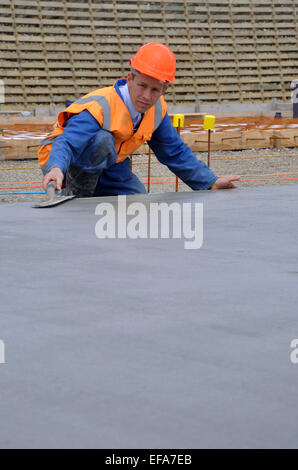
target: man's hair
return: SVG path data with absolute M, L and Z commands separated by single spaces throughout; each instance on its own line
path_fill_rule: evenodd
M 140 72 L 131 67 L 130 66 L 130 71 L 133 76 L 133 77 L 137 76 L 141 74 Z M 167 82 L 165 82 L 159 81 L 161 85 L 162 84 L 164 86 L 168 86 L 171 85 Z
M 130 67 L 130 71 L 133 76 L 136 76 L 141 74 L 136 70 L 134 68 Z

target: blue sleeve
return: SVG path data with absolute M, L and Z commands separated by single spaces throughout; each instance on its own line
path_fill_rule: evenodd
M 197 159 L 191 150 L 183 141 L 179 136 L 176 130 L 171 123 L 168 114 L 166 114 L 161 124 L 154 132 L 151 139 L 148 143 L 151 148 L 160 162 L 165 165 L 185 183 L 194 190 L 200 190 L 209 189 L 218 178 L 209 168 L 205 163 Z
M 48 163 L 48 171 L 54 167 L 59 167 L 64 174 L 72 161 L 77 159 L 79 155 L 83 152 L 89 142 L 101 128 L 99 124 L 93 116 L 86 110 L 81 112 L 81 113 L 74 115 L 66 121 L 65 129 L 61 135 L 57 137 L 52 146 Z

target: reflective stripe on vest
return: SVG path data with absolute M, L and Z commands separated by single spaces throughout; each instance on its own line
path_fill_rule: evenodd
M 94 95 L 87 98 L 81 98 L 74 103 L 83 104 L 94 101 L 98 103 L 101 106 L 103 114 L 103 124 L 102 129 L 110 131 L 111 123 L 111 115 L 110 106 L 108 100 L 103 96 L 98 95 Z
M 155 109 L 154 124 L 154 131 L 158 128 L 161 123 L 163 118 L 162 117 L 162 106 L 160 98 L 155 105 Z
M 56 137 L 46 138 L 41 141 L 39 145 L 45 145 L 53 143 L 57 137 L 56 135 Z
M 98 102 L 102 109 L 103 115 L 103 124 L 102 128 L 106 130 L 110 131 L 111 123 L 111 115 L 110 106 L 107 100 L 104 96 L 94 95 L 87 98 L 81 98 L 75 102 L 79 104 L 84 104 L 88 102 L 94 101 Z M 158 128 L 162 121 L 162 106 L 160 98 L 155 105 L 154 128 L 155 131 Z
M 74 104 L 78 103 L 79 104 L 85 104 L 85 103 L 94 101 L 96 102 L 101 106 L 103 114 L 103 124 L 102 129 L 110 131 L 111 123 L 111 117 L 110 106 L 107 100 L 104 96 L 94 95 L 93 96 L 86 98 L 82 98 L 73 103 Z M 58 136 L 47 138 L 46 138 L 41 141 L 39 145 L 45 145 L 52 144 Z
M 94 95 L 87 98 L 81 98 L 74 103 L 83 104 L 90 102 L 95 101 L 101 106 L 103 114 L 103 124 L 102 129 L 110 131 L 111 123 L 111 115 L 110 106 L 108 100 L 104 96 Z M 155 105 L 154 124 L 154 132 L 158 128 L 161 123 L 163 118 L 162 115 L 162 106 L 160 98 Z M 55 141 L 58 136 L 46 138 L 41 141 L 39 145 L 46 145 L 51 144 Z

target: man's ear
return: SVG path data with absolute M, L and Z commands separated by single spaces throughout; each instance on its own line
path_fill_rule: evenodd
M 133 76 L 131 72 L 129 72 L 127 76 L 127 83 L 131 82 L 133 80 Z
M 163 88 L 162 94 L 163 96 L 166 92 L 168 88 L 168 85 L 164 85 Z

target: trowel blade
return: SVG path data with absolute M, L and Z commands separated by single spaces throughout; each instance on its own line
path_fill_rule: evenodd
M 46 208 L 55 206 L 65 202 L 76 197 L 75 195 L 71 195 L 67 196 L 57 196 L 53 199 L 45 201 L 42 202 L 33 206 L 33 208 Z

